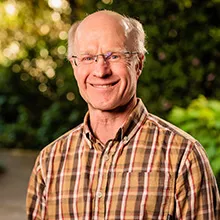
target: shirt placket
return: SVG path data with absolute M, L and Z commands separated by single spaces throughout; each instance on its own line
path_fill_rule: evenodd
M 96 192 L 95 197 L 96 195 L 95 202 L 95 212 L 94 219 L 104 219 L 106 209 L 105 204 L 106 189 L 108 184 L 108 176 L 109 170 L 111 166 L 112 160 L 112 152 L 113 146 L 116 144 L 113 144 L 113 141 L 109 141 L 105 147 L 100 159 L 100 166 L 99 170 L 98 183 Z

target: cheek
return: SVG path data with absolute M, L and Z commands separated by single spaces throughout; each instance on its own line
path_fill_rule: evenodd
M 76 80 L 78 85 L 80 86 L 84 86 L 82 85 L 85 84 L 87 76 L 85 73 L 86 72 L 80 69 L 75 69 L 74 72 L 74 76 Z
M 86 88 L 86 84 L 84 80 L 83 81 L 82 77 L 78 77 L 76 80 L 79 88 L 81 90 L 85 90 Z
M 78 75 L 74 70 L 74 77 L 78 85 L 79 85 L 79 80 Z
M 127 73 L 128 79 L 132 85 L 136 84 L 139 77 L 139 76 L 134 66 L 132 65 L 131 65 L 127 67 Z

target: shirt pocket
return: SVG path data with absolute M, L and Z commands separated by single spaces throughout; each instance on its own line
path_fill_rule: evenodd
M 161 171 L 155 170 L 157 171 L 143 172 L 125 172 L 116 175 L 116 181 L 119 187 L 118 192 L 119 192 L 117 200 L 118 201 L 117 210 L 124 213 L 124 219 L 129 219 L 129 216 L 133 216 L 133 219 L 166 219 L 167 215 L 169 214 L 170 206 L 173 200 L 173 175 L 167 172 Z M 121 178 L 118 178 L 120 174 Z

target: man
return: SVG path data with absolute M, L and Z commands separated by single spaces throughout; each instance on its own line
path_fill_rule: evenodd
M 134 19 L 125 17 L 117 13 L 109 11 L 99 11 L 88 16 L 83 20 L 73 25 L 69 33 L 69 46 L 68 57 L 72 65 L 81 95 L 88 104 L 88 111 L 82 124 L 62 136 L 42 150 L 36 161 L 30 180 L 27 196 L 27 213 L 28 219 L 162 219 L 201 219 L 205 220 L 220 219 L 220 200 L 216 182 L 205 153 L 201 145 L 193 138 L 176 127 L 149 113 L 140 99 L 136 97 L 137 81 L 142 71 L 145 54 L 144 32 L 141 24 Z

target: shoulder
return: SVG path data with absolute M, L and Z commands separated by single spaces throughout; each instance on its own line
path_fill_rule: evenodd
M 148 118 L 151 123 L 155 126 L 157 126 L 160 131 L 167 132 L 172 134 L 176 136 L 185 140 L 187 140 L 193 143 L 194 143 L 198 144 L 198 140 L 197 140 L 188 133 L 184 131 L 178 127 L 171 123 L 155 115 L 151 114 L 150 113 Z
M 83 138 L 83 124 L 81 124 L 76 127 L 70 130 L 52 142 L 42 149 L 36 159 L 35 164 L 33 169 L 33 173 L 35 173 L 35 175 L 41 176 L 44 182 L 46 182 L 48 176 L 52 169 L 54 173 L 58 173 L 61 165 L 67 157 L 72 158 L 78 145 L 80 144 Z
M 174 166 L 176 171 L 184 169 L 184 168 L 187 163 L 192 165 L 197 164 L 202 170 L 202 167 L 212 173 L 209 161 L 205 150 L 198 140 L 193 137 L 189 134 L 171 123 L 156 116 L 152 114 L 148 114 L 148 120 L 147 120 L 151 127 L 157 128 L 158 132 L 158 140 L 159 144 L 164 152 L 169 152 L 169 156 L 171 159 L 170 163 Z
M 69 149 L 75 147 L 80 138 L 82 139 L 83 131 L 83 124 L 81 124 L 76 127 L 72 129 L 65 133 L 49 144 L 41 150 L 38 156 L 39 166 L 41 161 L 41 165 L 47 163 L 48 160 L 59 158 L 68 151 L 74 149 Z

